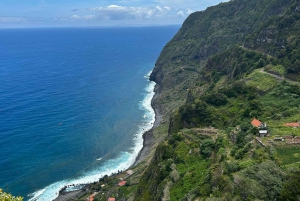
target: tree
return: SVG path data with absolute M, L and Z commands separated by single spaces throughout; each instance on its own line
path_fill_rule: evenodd
M 300 199 L 300 171 L 299 171 L 290 175 L 289 179 L 283 184 L 283 187 L 281 192 L 280 195 L 281 200 L 292 201 L 299 201 Z
M 204 139 L 200 147 L 200 149 L 202 151 L 200 151 L 202 155 L 206 158 L 210 157 L 210 156 L 212 152 L 215 147 L 215 144 L 213 140 L 209 139 L 205 139 L 205 141 Z
M 285 176 L 284 172 L 281 169 L 275 162 L 271 161 L 266 161 L 262 163 L 252 166 L 250 166 L 246 169 L 239 172 L 238 174 L 234 175 L 234 180 L 236 193 L 240 195 L 244 200 L 258 200 L 256 199 L 268 201 L 278 200 L 278 199 Z

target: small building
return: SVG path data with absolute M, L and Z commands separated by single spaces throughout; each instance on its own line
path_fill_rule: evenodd
M 132 170 L 128 170 L 127 173 L 128 175 L 132 175 L 133 173 L 133 171 Z
M 116 201 L 116 199 L 114 198 L 108 198 L 108 201 Z
M 93 193 L 93 194 L 89 196 L 87 200 L 89 201 L 93 201 L 96 194 L 97 193 Z
M 274 141 L 284 141 L 284 138 L 282 137 L 276 137 L 275 136 Z
M 265 137 L 268 133 L 268 131 L 266 130 L 259 130 L 259 133 L 260 137 Z
M 300 125 L 298 122 L 290 122 L 292 123 L 288 123 L 284 124 L 284 126 L 291 127 L 298 128 Z
M 258 133 L 260 137 L 264 137 L 268 135 L 268 131 L 266 127 L 267 127 L 266 123 L 262 123 L 262 122 L 256 119 L 253 119 L 251 123 L 251 124 L 253 127 L 257 127 L 259 129 Z
M 128 182 L 124 180 L 120 182 L 119 181 L 118 186 L 126 186 L 124 185 Z

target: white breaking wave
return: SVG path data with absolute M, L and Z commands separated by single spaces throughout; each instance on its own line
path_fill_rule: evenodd
M 154 91 L 155 83 L 150 81 L 149 84 L 145 89 L 147 93 L 143 101 L 141 101 L 141 109 L 145 110 L 145 117 L 143 120 L 144 123 L 140 126 L 137 131 L 134 135 L 135 137 L 134 141 L 136 145 L 128 152 L 121 152 L 116 158 L 105 161 L 103 165 L 96 169 L 92 171 L 88 172 L 84 174 L 78 178 L 65 180 L 56 182 L 50 185 L 43 189 L 37 191 L 29 195 L 29 196 L 33 197 L 28 201 L 47 201 L 55 199 L 58 195 L 59 191 L 66 186 L 70 186 L 67 190 L 71 191 L 74 190 L 78 190 L 83 184 L 87 184 L 92 183 L 98 181 L 102 177 L 106 175 L 110 175 L 120 170 L 121 171 L 128 169 L 132 165 L 133 165 L 139 153 L 143 146 L 143 133 L 151 129 L 155 121 L 155 113 L 151 105 L 151 101 L 154 95 L 155 95 Z M 146 79 L 150 76 L 151 72 L 147 74 Z

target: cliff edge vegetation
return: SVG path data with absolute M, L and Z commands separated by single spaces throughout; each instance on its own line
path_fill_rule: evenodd
M 0 201 L 23 201 L 23 198 L 19 196 L 16 196 L 18 197 L 12 195 L 9 193 L 4 192 L 1 188 L 0 191 Z

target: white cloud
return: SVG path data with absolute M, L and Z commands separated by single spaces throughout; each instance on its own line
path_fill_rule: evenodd
M 218 4 L 221 0 L 152 0 L 148 1 L 142 0 L 105 0 L 89 2 L 90 1 L 74 2 L 69 1 L 63 3 L 56 1 L 42 0 L 38 0 L 36 6 L 28 7 L 24 5 L 19 7 L 15 12 L 9 10 L 3 7 L 1 11 L 0 22 L 2 27 L 6 26 L 6 24 L 16 25 L 21 24 L 37 26 L 48 25 L 50 26 L 58 24 L 59 26 L 70 25 L 118 25 L 133 24 L 137 25 L 144 24 L 181 24 L 185 18 L 191 13 L 198 10 L 204 10 L 209 6 Z M 10 15 L 14 12 L 14 16 Z M 10 7 L 13 8 L 11 4 Z
M 164 10 L 159 6 L 154 7 L 156 8 L 156 10 L 160 11 Z
M 171 7 L 165 6 L 164 5 L 164 9 L 168 10 L 166 11 L 171 11 L 173 9 Z
M 77 15 L 74 15 L 70 18 L 72 19 L 76 19 L 74 20 L 79 19 L 81 18 L 81 17 Z
M 96 18 L 96 16 L 94 15 L 85 15 L 84 14 L 83 19 L 91 20 Z
M 136 19 L 141 19 L 158 18 L 167 17 L 172 15 L 171 11 L 172 9 L 173 8 L 167 6 L 161 7 L 162 6 L 150 7 L 131 7 L 127 6 L 109 5 L 110 6 L 100 7 L 94 7 L 87 10 L 97 12 L 96 17 L 93 17 L 98 19 L 115 20 Z
M 64 19 L 64 21 L 75 20 L 91 20 L 95 19 L 95 15 L 85 15 L 81 16 L 77 15 L 72 15 L 72 17 L 68 20 L 69 19 Z
M 182 10 L 186 8 L 187 7 L 193 8 L 195 11 L 198 10 L 205 10 L 207 7 L 219 4 L 221 2 L 226 2 L 230 0 L 227 0 L 190 0 L 154 0 L 154 2 L 158 5 L 172 5 L 172 7 L 177 8 L 180 10 Z
M 183 17 L 184 16 L 184 12 L 183 11 L 179 11 L 177 14 L 178 17 Z
M 0 17 L 0 22 L 5 23 L 21 23 L 28 22 L 28 19 L 27 18 L 17 17 Z
M 194 12 L 194 11 L 188 8 L 187 9 L 187 13 L 186 11 L 187 15 L 189 15 Z

